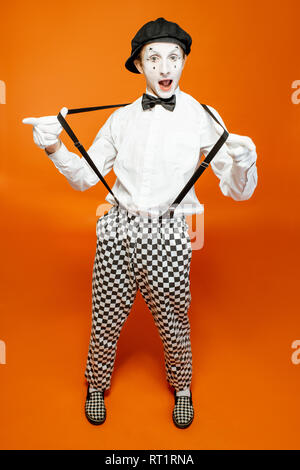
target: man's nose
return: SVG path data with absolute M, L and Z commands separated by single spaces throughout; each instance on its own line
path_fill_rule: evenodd
M 160 71 L 161 75 L 166 75 L 170 73 L 170 66 L 167 60 L 167 59 L 161 61 Z

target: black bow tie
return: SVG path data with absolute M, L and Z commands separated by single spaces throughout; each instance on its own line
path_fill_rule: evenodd
M 176 101 L 176 96 L 174 93 L 171 97 L 167 98 L 155 98 L 154 96 L 150 95 L 144 93 L 142 99 L 142 106 L 143 110 L 145 110 L 153 107 L 158 104 L 160 104 L 166 109 L 170 111 L 173 111 L 175 107 Z

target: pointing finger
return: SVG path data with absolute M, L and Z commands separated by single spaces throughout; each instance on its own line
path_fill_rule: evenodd
M 30 117 L 32 118 L 25 118 L 21 121 L 25 124 L 29 124 L 34 126 L 38 124 L 38 118 Z

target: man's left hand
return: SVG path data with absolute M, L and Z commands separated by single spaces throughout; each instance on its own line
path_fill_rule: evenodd
M 250 159 L 256 160 L 256 147 L 251 138 L 247 136 L 242 136 L 235 134 L 230 133 L 224 145 L 226 145 L 228 154 L 232 157 L 233 160 L 237 162 L 244 161 L 249 161 L 249 157 L 253 157 Z M 215 130 L 220 137 L 224 131 L 222 127 L 215 123 Z

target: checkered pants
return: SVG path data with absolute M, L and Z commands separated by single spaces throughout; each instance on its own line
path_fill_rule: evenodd
M 192 357 L 190 337 L 190 325 L 187 313 L 191 302 L 190 283 L 189 275 L 192 252 L 188 228 L 184 215 L 171 218 L 158 219 L 134 214 L 119 206 L 113 206 L 108 213 L 98 219 L 96 228 L 97 244 L 92 277 L 92 324 L 85 376 L 90 385 L 99 390 L 105 390 L 109 388 L 115 360 L 118 339 L 123 325 L 129 314 L 137 293 L 139 289 L 153 317 L 163 344 L 167 382 L 178 391 L 190 387 L 192 376 Z

